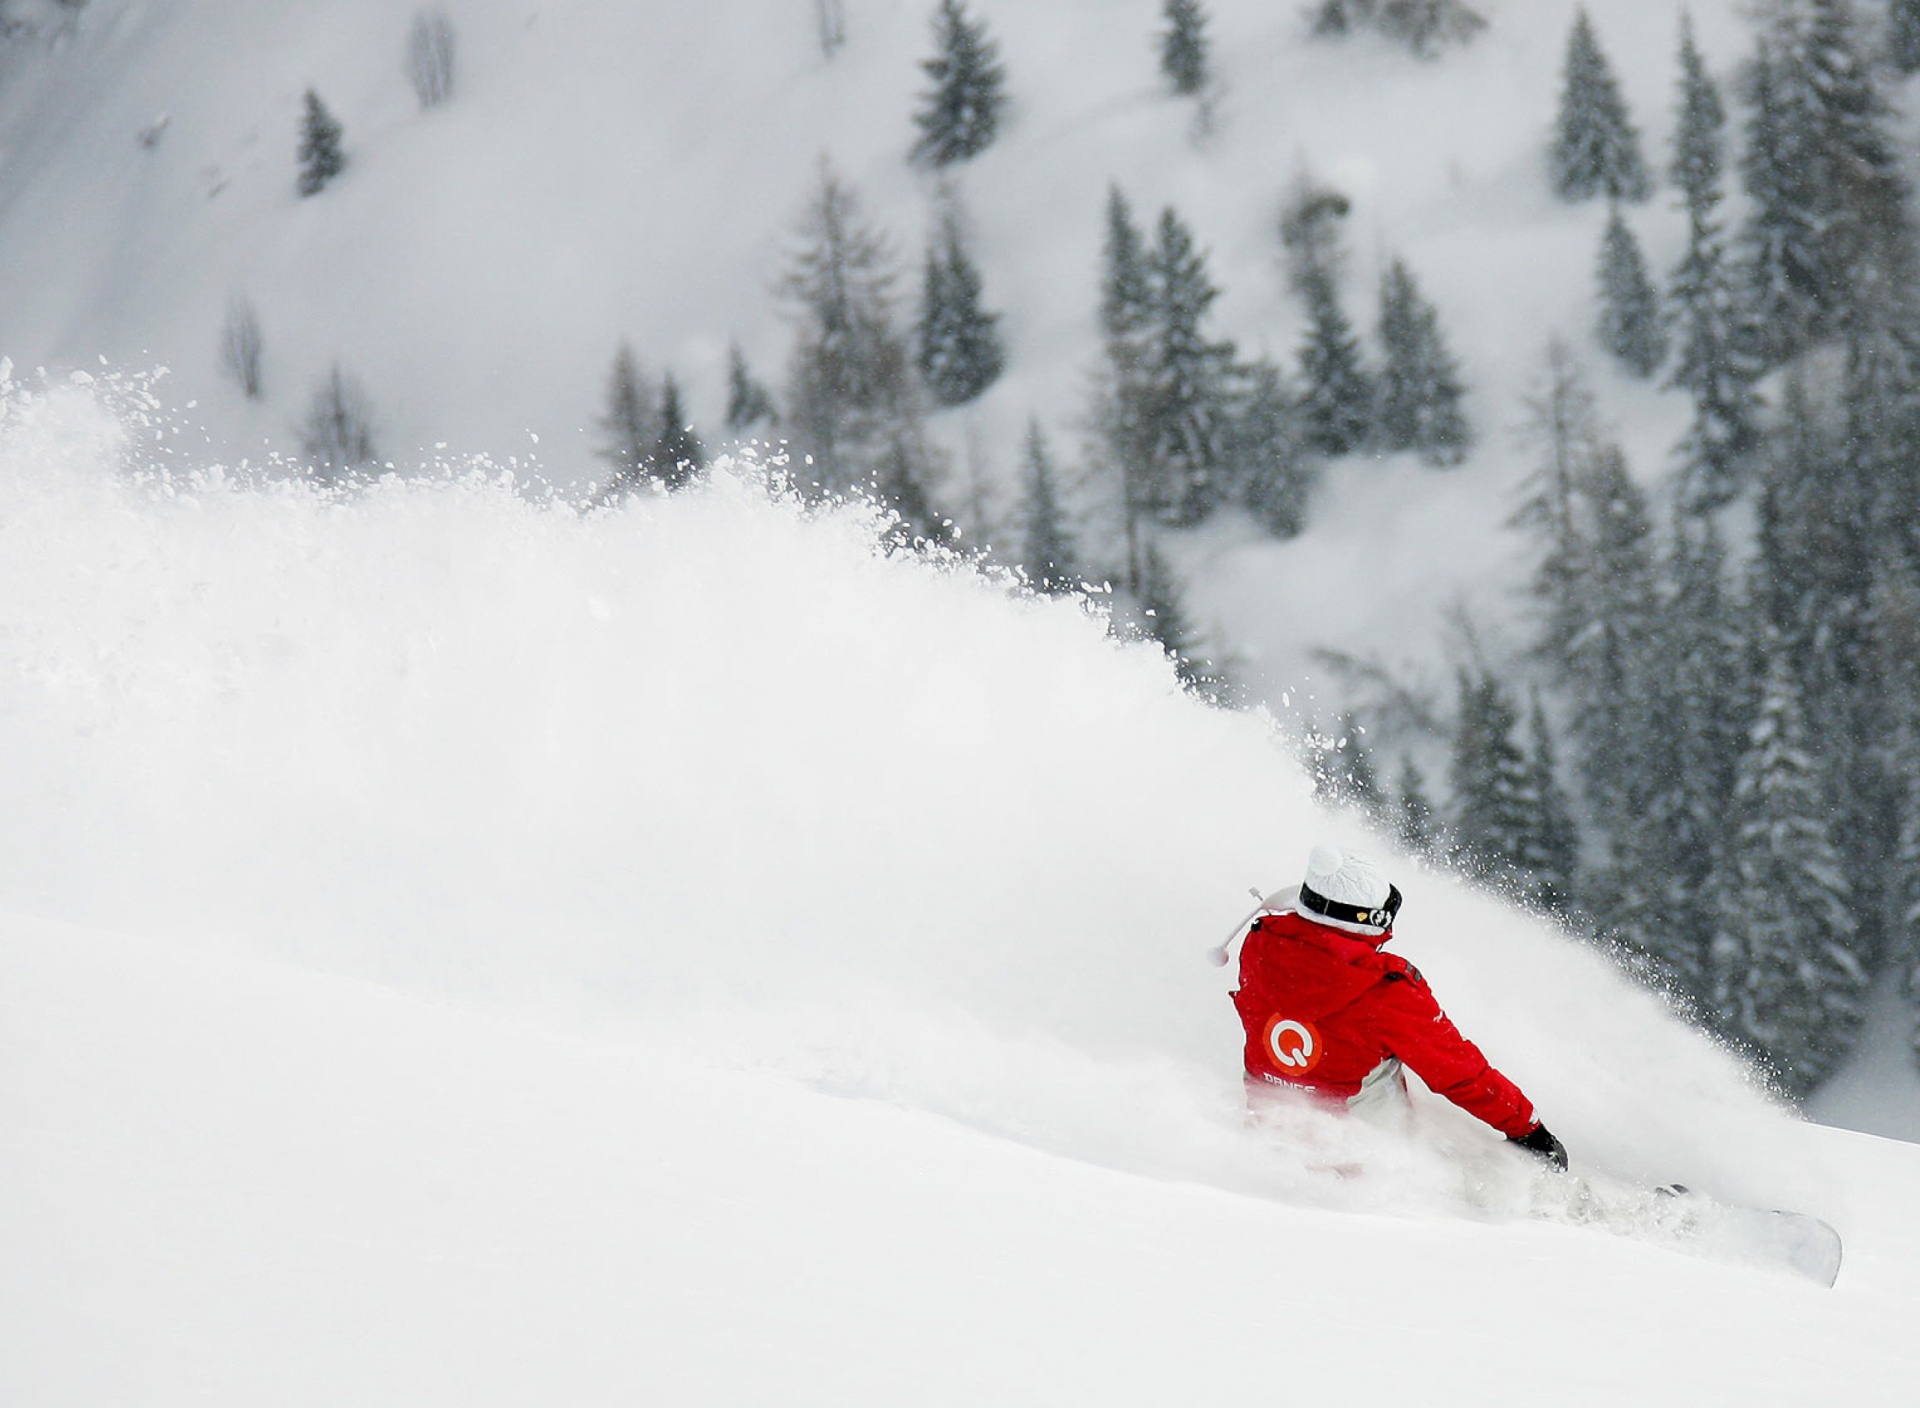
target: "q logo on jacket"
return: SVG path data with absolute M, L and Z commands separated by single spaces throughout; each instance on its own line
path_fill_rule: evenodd
M 1266 1025 L 1265 1044 L 1281 1071 L 1290 1075 L 1304 1075 L 1312 1071 L 1320 1062 L 1324 1053 L 1324 1047 L 1319 1033 L 1311 1024 L 1284 1018 L 1276 1014 Z

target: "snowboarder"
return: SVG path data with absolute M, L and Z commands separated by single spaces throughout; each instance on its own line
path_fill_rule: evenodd
M 1405 959 L 1381 951 L 1390 939 L 1402 896 L 1373 864 L 1330 846 L 1317 846 L 1309 856 L 1307 877 L 1296 894 L 1271 895 L 1251 923 L 1240 954 L 1240 985 L 1232 996 L 1246 1031 L 1245 1066 L 1251 1099 L 1265 1086 L 1298 1087 L 1361 1112 L 1409 1106 L 1403 1066 L 1411 1068 L 1431 1089 L 1508 1137 L 1509 1141 L 1565 1170 L 1567 1150 L 1536 1116 L 1530 1102 L 1446 1017 L 1420 973 Z

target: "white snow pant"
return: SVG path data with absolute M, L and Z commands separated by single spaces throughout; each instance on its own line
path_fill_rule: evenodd
M 1250 1117 L 1258 1120 L 1264 1106 L 1271 1104 L 1285 1094 L 1305 1094 L 1337 1108 L 1344 1108 L 1376 1127 L 1402 1134 L 1410 1127 L 1411 1101 L 1402 1064 L 1398 1059 L 1390 1057 L 1379 1064 L 1363 1079 L 1360 1090 L 1344 1100 L 1324 1094 L 1310 1087 L 1267 1077 L 1246 1076 L 1247 1099 Z

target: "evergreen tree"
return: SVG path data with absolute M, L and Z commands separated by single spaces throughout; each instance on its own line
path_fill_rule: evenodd
M 1397 788 L 1397 810 L 1395 838 L 1403 850 L 1417 858 L 1430 858 L 1438 852 L 1439 844 L 1435 810 L 1427 795 L 1424 776 L 1410 757 L 1404 757 Z
M 1530 803 L 1527 761 L 1514 737 L 1517 721 L 1513 707 L 1493 675 L 1482 672 L 1477 679 L 1463 670 L 1459 676 L 1459 697 L 1451 760 L 1453 810 L 1450 830 L 1455 862 L 1464 872 L 1493 884 L 1512 884 L 1525 863 L 1535 809 Z
M 1693 991 L 1703 993 L 1714 918 L 1711 900 L 1711 873 L 1724 839 L 1734 783 L 1734 766 L 1745 746 L 1747 725 L 1755 706 L 1743 605 L 1730 595 L 1725 580 L 1725 551 L 1712 518 L 1680 514 L 1663 568 L 1661 607 L 1655 622 L 1649 688 L 1663 766 L 1652 767 L 1647 805 L 1633 835 L 1645 840 L 1644 852 L 1631 860 L 1648 893 L 1650 928 L 1641 942 Z
M 1149 543 L 1144 551 L 1142 587 L 1139 596 L 1140 612 L 1147 632 L 1173 660 L 1180 680 L 1204 694 L 1216 695 L 1221 683 L 1209 664 L 1201 655 L 1202 641 L 1188 620 L 1179 582 L 1155 543 Z
M 1550 157 L 1550 172 L 1554 193 L 1572 202 L 1603 194 L 1615 201 L 1643 201 L 1651 193 L 1651 183 L 1640 149 L 1638 132 L 1632 124 L 1617 83 L 1583 6 L 1577 11 L 1563 70 L 1564 84 Z
M 678 385 L 670 373 L 664 380 L 659 411 L 659 434 L 649 452 L 648 461 L 651 472 L 661 485 L 670 491 L 683 487 L 695 477 L 707 462 L 704 447 L 686 418 Z
M 1217 293 L 1191 233 L 1170 207 L 1162 215 L 1146 271 L 1152 303 L 1147 354 L 1143 433 L 1149 456 L 1149 480 L 1145 487 L 1148 505 L 1171 523 L 1189 526 L 1202 520 L 1219 501 L 1218 481 L 1229 436 L 1231 344 L 1209 342 L 1201 329 Z
M 1890 129 L 1893 117 L 1858 43 L 1850 0 L 1808 0 L 1806 62 L 1817 122 L 1816 142 L 1825 189 L 1822 195 L 1823 236 L 1831 276 L 1826 302 L 1836 326 L 1848 327 L 1865 312 L 1879 309 L 1903 293 L 1915 270 L 1914 235 L 1907 208 L 1909 187 L 1901 172 L 1898 144 Z
M 1761 371 L 1781 364 L 1798 352 L 1814 331 L 1825 280 L 1815 196 L 1815 159 L 1803 85 L 1782 82 L 1773 46 L 1762 38 L 1747 77 L 1748 116 L 1742 174 L 1750 211 L 1737 245 L 1747 316 L 1742 325 L 1749 351 Z
M 1274 536 L 1283 539 L 1297 536 L 1305 527 L 1309 499 L 1318 468 L 1303 446 L 1299 410 L 1285 388 L 1279 369 L 1265 360 L 1236 368 L 1239 385 L 1237 405 L 1230 430 L 1228 457 L 1242 506 Z
M 1665 385 L 1687 391 L 1694 404 L 1693 420 L 1681 448 L 1679 498 L 1694 511 L 1706 511 L 1730 501 L 1740 485 L 1742 461 L 1755 444 L 1757 400 L 1752 388 L 1756 368 L 1742 349 L 1740 310 L 1735 279 L 1724 251 L 1716 213 L 1722 199 L 1722 132 L 1725 116 L 1718 91 L 1695 44 L 1690 20 L 1682 19 L 1680 112 L 1670 177 L 1683 193 L 1688 219 L 1688 246 L 1670 281 L 1668 307 L 1678 357 Z
M 726 426 L 731 434 L 738 436 L 758 425 L 765 424 L 770 426 L 778 422 L 771 392 L 751 374 L 743 351 L 736 341 L 729 345 Z
M 1392 810 L 1385 790 L 1379 780 L 1370 749 L 1366 745 L 1364 732 L 1352 711 L 1342 712 L 1333 736 L 1323 740 L 1316 779 L 1322 791 L 1335 803 L 1357 806 L 1371 818 L 1387 818 Z
M 1690 15 L 1683 11 L 1679 56 L 1681 69 L 1680 98 L 1670 177 L 1681 191 L 1690 217 L 1709 220 L 1721 199 L 1723 175 L 1723 132 L 1727 116 L 1717 88 L 1696 45 Z
M 1920 1013 L 1920 581 L 1907 573 L 1883 582 L 1876 619 L 1876 672 L 1883 683 L 1887 717 L 1881 750 L 1886 774 L 1899 782 L 1894 804 L 1896 844 L 1892 859 L 1885 968 L 1899 982 L 1902 993 Z M 1920 1020 L 1912 1016 L 1914 1052 L 1920 1057 Z
M 605 438 L 597 453 L 613 467 L 599 497 L 603 499 L 616 498 L 635 489 L 647 478 L 653 454 L 661 438 L 662 420 L 660 410 L 631 346 L 623 342 L 618 349 L 609 376 L 606 411 L 599 423 Z
M 1350 208 L 1344 197 L 1301 180 L 1283 213 L 1280 232 L 1292 284 L 1305 303 L 1310 326 L 1301 353 L 1301 405 L 1307 447 L 1329 456 L 1347 455 L 1362 445 L 1371 433 L 1375 391 L 1361 361 L 1359 343 L 1339 301 L 1338 282 L 1341 264 L 1337 230 Z
M 1651 774 L 1662 764 L 1651 681 L 1656 670 L 1654 640 L 1659 607 L 1657 570 L 1645 497 L 1633 481 L 1620 450 L 1604 441 L 1595 426 L 1591 395 L 1565 348 L 1554 342 L 1548 350 L 1549 382 L 1545 392 L 1531 401 L 1529 431 L 1542 450 L 1542 461 L 1515 521 L 1539 535 L 1543 550 L 1532 588 L 1542 610 L 1536 651 L 1549 666 L 1568 703 L 1567 726 L 1591 815 L 1605 836 L 1616 841 L 1637 825 L 1652 791 Z
M 1887 58 L 1897 72 L 1909 75 L 1920 70 L 1920 0 L 1890 0 L 1886 37 Z
M 797 327 L 787 395 L 797 447 L 810 456 L 820 488 L 831 493 L 867 488 L 895 506 L 917 534 L 937 537 L 943 521 L 925 507 L 937 463 L 921 431 L 922 410 L 907 343 L 895 327 L 892 297 L 894 262 L 884 238 L 865 222 L 856 193 L 823 160 L 820 181 L 801 228 L 801 241 L 781 286 Z
M 1487 25 L 1482 16 L 1460 0 L 1323 0 L 1314 12 L 1313 32 L 1322 35 L 1345 35 L 1365 25 L 1406 46 L 1420 58 L 1433 58 L 1445 44 L 1467 42 Z
M 1651 523 L 1646 502 L 1617 448 L 1606 447 L 1584 468 L 1579 485 L 1584 543 L 1580 572 L 1566 585 L 1576 598 L 1563 604 L 1565 615 L 1557 651 L 1551 658 L 1569 685 L 1573 704 L 1570 719 L 1586 771 L 1587 795 L 1611 837 L 1618 838 L 1641 822 L 1653 789 L 1653 776 L 1663 765 L 1664 752 L 1652 690 L 1659 605 Z
M 1828 822 L 1823 784 L 1807 748 L 1800 690 L 1787 653 L 1775 645 L 1767 650 L 1768 666 L 1760 707 L 1736 780 L 1730 844 L 1717 879 L 1718 914 L 1710 961 L 1711 998 L 1727 1027 L 1771 1056 L 1791 1092 L 1802 1097 L 1844 1057 L 1860 1024 L 1867 974 L 1852 950 L 1853 898 Z
M 1915 265 L 1914 237 L 1888 109 L 1862 57 L 1848 0 L 1797 0 L 1774 9 L 1751 80 L 1753 107 L 1746 172 L 1753 212 L 1743 239 L 1755 292 L 1756 319 L 1765 337 L 1770 365 L 1796 353 L 1809 340 L 1851 327 L 1861 316 L 1884 315 L 1889 305 L 1903 298 Z
M 298 157 L 300 172 L 297 187 L 301 196 L 313 196 L 344 170 L 345 156 L 342 147 L 343 130 L 314 89 L 305 92 Z
M 964 246 L 959 219 L 950 209 L 943 217 L 933 245 L 928 251 L 919 327 L 920 369 L 934 400 L 943 406 L 956 406 L 975 399 L 998 378 L 1005 358 L 997 329 L 998 315 L 986 312 L 982 305 L 982 279 Z
M 1428 463 L 1441 466 L 1459 464 L 1473 441 L 1461 404 L 1464 394 L 1457 366 L 1441 338 L 1436 310 L 1423 298 L 1403 260 L 1394 259 L 1383 280 L 1378 336 L 1384 358 L 1378 381 L 1377 430 L 1386 449 L 1417 451 Z
M 1530 719 L 1530 745 L 1526 759 L 1526 784 L 1523 794 L 1528 821 L 1518 859 L 1529 896 L 1551 914 L 1565 913 L 1578 889 L 1578 838 L 1570 804 L 1558 778 L 1558 768 L 1549 724 L 1537 689 L 1533 695 Z
M 1148 407 L 1150 392 L 1148 345 L 1155 303 L 1145 242 L 1121 190 L 1111 186 L 1106 209 L 1100 311 L 1105 367 L 1103 394 L 1096 418 L 1107 454 L 1118 473 L 1127 562 L 1127 586 L 1137 592 L 1142 578 L 1142 520 L 1148 509 L 1151 462 Z
M 302 451 L 316 478 L 336 483 L 371 468 L 378 460 L 369 400 L 360 383 L 335 362 L 315 393 L 299 432 Z
M 922 106 L 915 119 L 921 131 L 912 156 L 938 168 L 973 158 L 993 142 L 1005 107 L 1004 69 L 998 59 L 996 44 L 987 35 L 985 23 L 968 18 L 963 0 L 941 0 L 933 21 L 936 54 L 921 65 L 934 85 L 922 97 Z
M 1613 208 L 1603 238 L 1598 271 L 1599 316 L 1596 329 L 1602 345 L 1638 376 L 1649 377 L 1666 357 L 1667 339 L 1657 292 L 1651 282 L 1639 244 L 1617 206 Z
M 1321 453 L 1335 457 L 1351 453 L 1363 446 L 1371 430 L 1369 406 L 1373 398 L 1372 385 L 1361 363 L 1359 344 L 1330 285 L 1315 285 L 1307 293 L 1310 324 L 1307 338 L 1302 348 L 1300 372 L 1308 446 Z
M 1163 0 L 1163 14 L 1166 25 L 1160 39 L 1160 68 L 1176 93 L 1185 96 L 1197 95 L 1206 88 L 1209 77 L 1208 53 L 1209 42 L 1205 32 L 1207 15 L 1199 0 Z
M 1082 582 L 1075 543 L 1061 499 L 1056 474 L 1038 419 L 1030 421 L 1025 450 L 1023 493 L 1020 506 L 1021 565 L 1035 588 L 1050 594 L 1074 591 Z

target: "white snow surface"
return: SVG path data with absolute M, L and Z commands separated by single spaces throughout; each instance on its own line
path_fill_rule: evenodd
M 1584 1169 L 1819 1213 L 1844 1231 L 1850 1257 L 1836 1289 L 1524 1215 L 1531 1173 L 1483 1128 L 1427 1096 L 1404 1137 L 1301 1108 L 1264 1130 L 1245 1127 L 1228 975 L 1201 957 L 1243 908 L 1236 894 L 1286 884 L 1315 840 L 1368 844 L 1316 805 L 1269 720 L 1194 703 L 1154 651 L 1115 644 L 1081 604 L 1027 599 L 968 568 L 881 553 L 863 510 L 808 514 L 737 464 L 694 492 L 585 517 L 489 475 L 390 481 L 353 497 L 125 470 L 156 418 L 135 389 L 96 384 L 11 394 L 0 442 L 0 1313 L 0 1401 L 12 1403 L 1161 1403 L 1259 1395 L 1512 1402 L 1900 1403 L 1917 1367 L 1913 1147 L 1801 1123 L 1765 1099 L 1740 1068 L 1578 943 L 1375 848 L 1409 893 L 1401 943 L 1471 1034 L 1531 1093 Z
M 1300 334 L 1274 260 L 1278 199 L 1303 162 L 1353 196 L 1349 307 L 1364 326 L 1383 261 L 1406 254 L 1468 368 L 1482 447 L 1451 474 L 1396 460 L 1338 466 L 1301 541 L 1275 546 L 1228 519 L 1178 544 L 1196 616 L 1222 634 L 1279 718 L 1206 710 L 1078 603 L 1032 601 L 973 571 L 878 553 L 866 513 L 804 513 L 741 460 L 694 494 L 582 518 L 535 487 L 587 480 L 604 373 L 621 337 L 687 384 L 695 422 L 713 434 L 729 337 L 776 383 L 789 337 L 770 291 L 822 151 L 853 177 L 913 272 L 937 191 L 904 162 L 928 5 L 846 0 L 851 42 L 826 64 L 801 0 L 685 4 L 443 0 L 461 39 L 456 101 L 420 115 L 399 71 L 409 7 L 378 0 L 92 0 L 60 35 L 0 47 L 0 352 L 19 367 L 0 416 L 0 1404 L 1146 1403 L 1280 1397 L 1372 1402 L 1906 1403 L 1917 1373 L 1913 1148 L 1792 1119 L 1741 1068 L 1580 945 L 1392 855 L 1314 802 L 1279 733 L 1342 702 L 1308 662 L 1333 643 L 1415 676 L 1445 668 L 1452 603 L 1499 637 L 1525 562 L 1505 523 L 1529 457 L 1511 432 L 1550 331 L 1583 340 L 1602 209 L 1557 205 L 1539 177 L 1572 0 L 1480 0 L 1494 27 L 1470 49 L 1425 66 L 1376 43 L 1308 44 L 1292 5 L 1211 0 L 1225 91 L 1208 141 L 1152 72 L 1152 0 L 986 4 L 1017 103 L 1002 141 L 958 177 L 1011 362 L 983 403 L 936 419 L 960 493 L 975 464 L 999 513 L 1029 414 L 1072 456 L 1090 369 L 1102 202 L 1118 180 L 1144 220 L 1174 203 L 1210 249 L 1223 334 L 1286 359 Z M 1267 1131 L 1244 1127 L 1229 976 L 1201 960 L 1258 887 L 1289 884 L 1320 839 L 1372 849 L 1409 893 L 1401 947 L 1590 1170 L 1819 1213 L 1848 1238 L 1837 1289 L 1520 1215 L 1527 1182 L 1482 1128 L 1428 1099 L 1412 1139 L 1300 1111 Z M 253 476 L 335 358 L 366 382 L 395 462 L 482 460 L 337 500 Z M 1656 162 L 1671 128 L 1678 3 L 1587 0 Z M 1861 1059 L 1815 1105 L 1820 1118 L 1916 1138 L 1920 1088 L 1890 996 Z M 1685 419 L 1681 402 L 1595 361 L 1606 412 L 1650 483 Z M 309 83 L 345 122 L 351 166 L 320 198 L 293 195 L 293 126 Z M 251 405 L 217 372 L 218 329 L 236 292 L 260 309 L 269 391 Z M 1723 78 L 1746 44 L 1736 0 L 1693 0 L 1700 42 Z M 1680 224 L 1668 193 L 1630 214 L 1658 268 L 1677 255 Z

